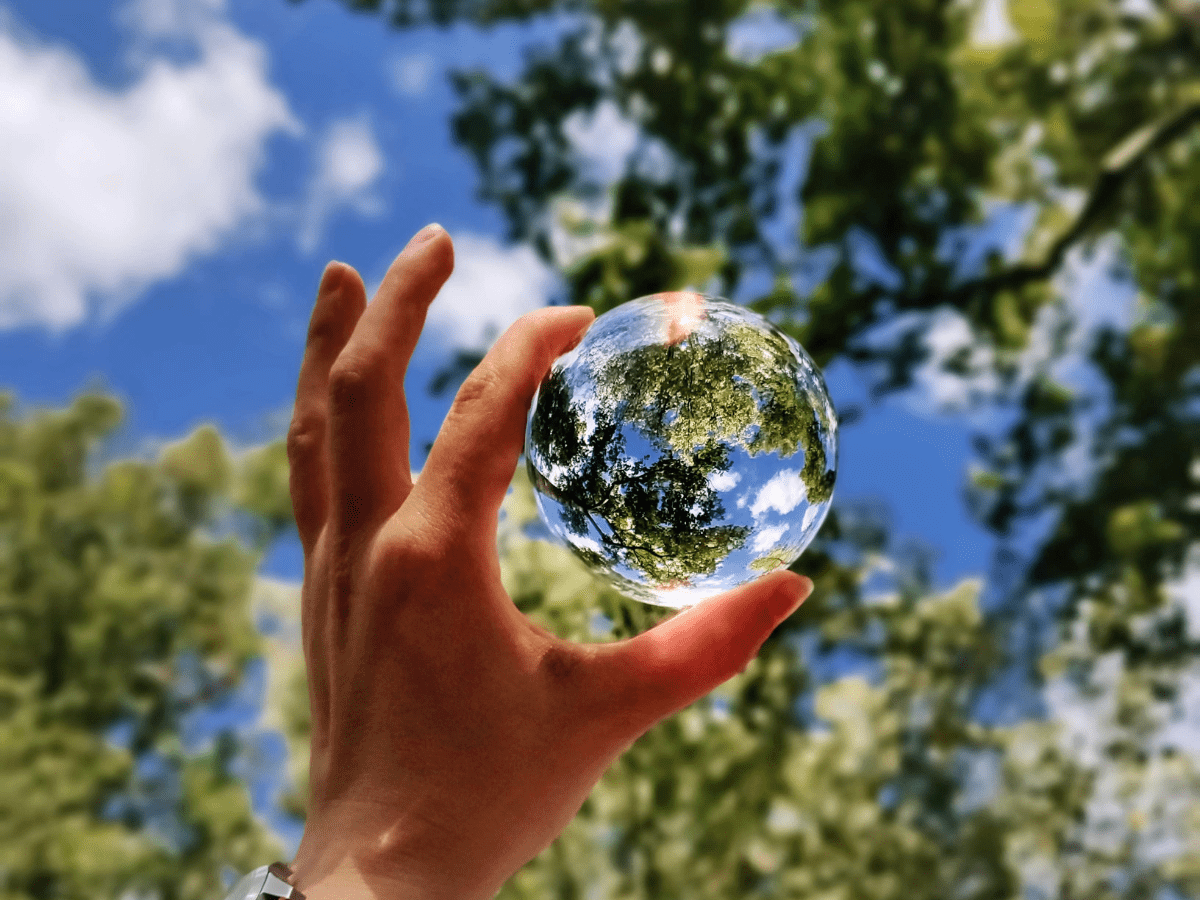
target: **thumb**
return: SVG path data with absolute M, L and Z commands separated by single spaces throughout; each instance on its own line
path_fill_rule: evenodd
M 596 316 L 589 307 L 547 307 L 524 315 L 504 333 L 462 385 L 436 439 L 414 491 L 415 503 L 429 508 L 431 518 L 444 518 L 446 510 L 457 511 L 460 520 L 473 528 L 484 516 L 495 516 L 508 489 L 522 451 L 527 417 L 534 393 L 558 356 L 579 340 Z M 488 539 L 495 540 L 493 523 Z
M 631 639 L 613 644 L 596 645 L 598 663 L 608 670 L 603 680 L 611 687 L 607 695 L 620 706 L 616 716 L 638 733 L 624 736 L 633 739 L 660 720 L 700 698 L 741 671 L 752 661 L 767 638 L 809 595 L 814 587 L 810 580 L 784 569 L 708 600 Z

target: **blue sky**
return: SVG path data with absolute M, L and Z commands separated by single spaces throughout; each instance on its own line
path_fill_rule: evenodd
M 103 388 L 124 401 L 127 421 L 107 451 L 113 456 L 145 455 L 211 421 L 239 448 L 281 437 L 287 427 L 315 285 L 328 259 L 341 259 L 359 268 L 371 290 L 411 235 L 428 222 L 439 221 L 456 240 L 457 271 L 433 307 L 409 374 L 414 465 L 419 467 L 450 401 L 429 397 L 424 387 L 457 346 L 482 347 L 520 314 L 550 301 L 557 279 L 527 248 L 504 245 L 500 213 L 476 202 L 477 176 L 470 160 L 450 139 L 448 117 L 453 101 L 445 69 L 478 65 L 515 74 L 524 44 L 551 36 L 555 25 L 399 33 L 328 0 L 238 0 L 0 0 L 0 289 L 0 390 L 13 390 L 24 407 L 61 407 L 86 388 Z M 949 400 L 958 387 L 928 371 L 920 392 L 893 397 L 841 431 L 837 500 L 882 500 L 890 510 L 896 539 L 916 539 L 938 550 L 934 581 L 942 587 L 987 570 L 992 542 L 969 518 L 961 499 L 970 435 L 963 421 L 934 414 L 930 396 Z M 581 126 L 582 148 L 602 170 L 628 150 L 629 137 L 610 121 Z M 263 574 L 295 583 L 303 573 L 298 541 L 286 539 L 265 560 Z M 864 385 L 850 369 L 837 367 L 826 373 L 836 407 L 866 403 Z M 222 716 L 252 717 L 264 686 L 258 676 Z M 261 808 L 275 781 L 250 772 Z M 269 740 L 260 750 L 273 770 L 282 748 Z M 955 322 L 931 333 L 954 343 Z
M 481 347 L 522 313 L 552 299 L 557 279 L 527 248 L 505 246 L 499 213 L 474 201 L 478 181 L 471 160 L 449 139 L 447 67 L 485 66 L 498 73 L 516 73 L 524 44 L 551 36 L 556 26 L 398 33 L 331 0 L 0 0 L 0 390 L 14 391 L 24 407 L 62 407 L 87 387 L 113 392 L 126 404 L 126 425 L 107 450 L 111 456 L 147 455 L 213 421 L 238 449 L 281 437 L 287 428 L 315 285 L 328 259 L 356 265 L 372 288 L 412 234 L 432 220 L 444 225 L 456 241 L 458 269 L 433 307 L 409 375 L 414 465 L 419 467 L 450 402 L 425 393 L 431 376 L 458 346 Z M 881 501 L 890 511 L 895 541 L 916 540 L 936 549 L 934 585 L 944 589 L 966 576 L 987 574 L 993 542 L 968 516 L 961 496 L 969 460 L 970 423 L 936 411 L 963 398 L 964 385 L 928 366 L 918 373 L 917 389 L 871 405 L 861 378 L 845 366 L 825 372 L 837 408 L 865 405 L 865 416 L 841 430 L 836 501 Z M 1066 383 L 1087 383 L 1081 351 L 1100 323 L 1129 315 L 1131 295 L 1104 274 L 1113 254 L 1105 251 L 1088 267 L 1074 260 L 1061 286 L 1077 317 L 1073 353 L 1054 366 Z M 257 804 L 293 848 L 300 832 L 269 811 L 284 754 L 278 734 L 258 732 L 257 757 L 242 761 Z M 633 137 L 609 111 L 575 129 L 580 152 L 603 172 L 617 171 Z M 197 741 L 223 721 L 270 729 L 269 717 L 255 725 L 269 677 L 260 666 L 228 706 L 200 713 L 187 730 Z M 303 569 L 297 541 L 285 539 L 263 563 L 275 609 L 285 612 Z M 949 356 L 970 337 L 960 318 L 939 313 L 925 333 L 936 358 Z M 795 39 L 768 22 L 752 21 L 729 38 L 750 54 Z M 1058 702 L 1077 733 L 1094 737 L 1096 716 L 1074 700 Z M 1002 2 L 986 2 L 981 28 L 995 39 L 1007 39 Z M 1087 434 L 1064 465 L 1063 478 L 1087 477 Z M 1020 222 L 1002 214 L 997 239 L 1013 248 Z M 772 229 L 786 243 L 799 211 L 786 208 Z M 1045 357 L 1050 320 L 1025 361 L 1029 370 Z M 1189 741 L 1200 741 L 1200 681 L 1196 681 Z M 854 248 L 863 269 L 871 270 L 869 245 Z
M 500 213 L 475 201 L 477 177 L 471 160 L 450 140 L 448 67 L 483 65 L 496 72 L 516 73 L 523 45 L 552 36 L 554 25 L 394 32 L 376 18 L 351 14 L 332 0 L 240 0 L 135 0 L 127 2 L 0 0 L 0 67 L 8 100 L 0 100 L 0 219 L 0 387 L 15 391 L 25 407 L 62 405 L 88 386 L 115 392 L 126 405 L 126 424 L 109 449 L 115 455 L 146 453 L 210 420 L 238 446 L 278 437 L 287 426 L 314 286 L 327 260 L 340 258 L 358 267 L 371 288 L 410 235 L 431 220 L 441 222 L 456 240 L 458 269 L 433 309 L 411 370 L 414 465 L 419 465 L 449 403 L 423 391 L 433 373 L 457 345 L 483 346 L 519 314 L 549 301 L 556 277 L 525 248 L 504 246 Z M 969 437 L 961 422 L 914 412 L 911 400 L 897 397 L 842 431 L 838 499 L 881 498 L 889 504 L 898 536 L 918 538 L 938 548 L 937 581 L 943 585 L 985 569 L 990 542 L 966 515 L 960 496 Z M 837 406 L 863 400 L 863 386 L 849 369 L 827 372 Z M 264 564 L 271 575 L 298 579 L 301 569 L 295 542 L 286 542 Z M 623 147 L 600 146 L 598 163 Z

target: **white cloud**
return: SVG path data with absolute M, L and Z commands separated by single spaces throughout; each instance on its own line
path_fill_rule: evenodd
M 806 490 L 799 470 L 787 469 L 779 472 L 762 486 L 750 507 L 752 515 L 757 518 L 772 509 L 784 515 L 791 513 L 798 505 L 806 499 Z
M 1200 665 L 1193 664 L 1179 676 L 1179 693 L 1175 702 L 1177 711 L 1176 716 L 1156 737 L 1154 744 L 1160 748 L 1171 748 L 1194 758 L 1200 757 Z
M 1157 17 L 1161 12 L 1152 0 L 1122 0 L 1119 4 L 1120 11 L 1125 15 L 1137 18 L 1143 18 L 1148 19 Z
M 341 208 L 349 208 L 363 215 L 377 214 L 383 205 L 374 188 L 385 169 L 385 160 L 368 119 L 361 117 L 336 121 L 324 132 L 318 146 L 316 168 L 308 190 L 308 197 L 301 218 L 297 239 L 302 251 L 309 254 L 316 250 L 329 218 Z
M 751 549 L 754 553 L 760 553 L 774 549 L 787 531 L 789 527 L 785 524 L 765 528 L 755 533 Z
M 605 555 L 605 550 L 597 541 L 589 536 L 571 533 L 567 538 L 570 544 L 574 547 L 581 550 L 589 551 L 596 554 Z
M 489 237 L 467 233 L 453 236 L 455 251 L 455 270 L 431 306 L 427 316 L 427 331 L 432 331 L 438 344 L 483 350 L 522 314 L 546 306 L 556 286 L 556 276 L 528 246 L 505 247 Z
M 983 0 L 973 24 L 971 39 L 974 44 L 985 47 L 1002 46 L 1020 39 L 1020 35 L 1013 26 L 1009 19 L 1006 0 Z
M 225 21 L 222 0 L 141 0 L 127 8 L 123 19 L 134 34 L 129 54 L 137 80 L 117 91 L 96 83 L 78 54 L 19 32 L 10 18 L 0 15 L 0 241 L 0 327 L 43 326 L 60 333 L 86 318 L 90 298 L 99 300 L 102 319 L 111 319 L 151 283 L 177 275 L 194 258 L 214 251 L 265 210 L 265 202 L 254 184 L 268 138 L 278 133 L 300 131 L 284 97 L 268 82 L 266 50 Z M 186 61 L 180 61 L 180 47 L 189 50 Z
M 710 487 L 714 490 L 720 492 L 725 492 L 733 489 L 741 481 L 741 472 L 718 472 L 710 474 L 707 480 Z
M 1060 739 L 1063 749 L 1082 766 L 1093 769 L 1103 762 L 1105 745 L 1111 740 L 1114 732 L 1113 719 L 1116 709 L 1118 684 L 1122 671 L 1122 662 L 1120 650 L 1095 657 L 1087 692 L 1081 691 L 1078 685 L 1062 675 L 1050 680 L 1043 689 L 1042 695 L 1051 716 L 1060 727 Z
M 1200 544 L 1193 544 L 1190 548 L 1180 576 L 1167 584 L 1166 589 L 1174 603 L 1182 607 L 1186 618 L 1187 635 L 1191 641 L 1200 641 Z M 1191 473 L 1195 479 L 1195 462 Z
M 726 50 L 730 57 L 752 65 L 768 54 L 793 49 L 802 37 L 800 29 L 771 8 L 760 5 L 729 24 L 726 36 Z
M 396 94 L 405 97 L 420 97 L 428 91 L 434 67 L 434 57 L 428 52 L 419 52 L 390 58 L 387 63 L 387 75 L 389 85 Z
M 575 150 L 590 168 L 594 177 L 602 184 L 612 183 L 622 174 L 638 140 L 638 129 L 636 124 L 622 114 L 612 101 L 606 100 L 589 112 L 577 111 L 564 121 L 563 130 Z
M 826 505 L 815 504 L 808 507 L 805 511 L 801 524 L 801 533 L 808 533 L 810 529 L 814 527 L 814 524 L 819 525 L 827 513 L 830 507 Z
M 628 19 L 623 19 L 618 27 L 612 32 L 610 40 L 612 50 L 614 54 L 613 59 L 615 69 L 621 76 L 627 76 L 633 73 L 636 69 L 644 48 L 644 42 L 636 27 Z
M 1030 327 L 1028 344 L 1018 359 L 1018 383 L 1023 384 L 1043 373 L 1072 389 L 1083 391 L 1095 389 L 1096 375 L 1090 356 L 1096 336 L 1105 326 L 1125 330 L 1133 324 L 1136 308 L 1136 288 L 1112 276 L 1121 252 L 1116 240 L 1099 240 L 1091 257 L 1077 249 L 1070 252 L 1052 285 L 1059 299 L 1043 307 Z M 904 392 L 904 405 L 915 415 L 930 417 L 947 412 L 968 413 L 971 419 L 986 423 L 989 413 L 986 407 L 975 408 L 976 401 L 993 396 L 1000 390 L 1000 381 L 995 372 L 995 354 L 987 344 L 976 341 L 965 317 L 956 310 L 945 306 L 927 314 L 905 314 L 877 331 L 878 338 L 884 341 L 919 323 L 929 356 L 912 374 L 916 389 Z M 1090 456 L 1090 445 L 1085 447 L 1088 423 L 1076 420 L 1081 441 L 1074 451 L 1084 461 Z M 958 355 L 965 360 L 967 375 L 946 371 L 945 363 Z
M 1090 258 L 1077 249 L 1069 252 L 1063 267 L 1053 282 L 1059 300 L 1041 309 L 1031 330 L 1028 344 L 1019 361 L 1019 385 L 1043 374 L 1077 394 L 1092 397 L 1101 403 L 1073 418 L 1074 441 L 1059 454 L 1056 471 L 1051 474 L 1052 484 L 1059 489 L 1086 489 L 1098 467 L 1104 460 L 1095 454 L 1095 443 L 1105 419 L 1107 386 L 1090 358 L 1098 334 L 1107 326 L 1126 331 L 1133 324 L 1137 311 L 1137 292 L 1135 286 L 1114 277 L 1113 272 L 1121 252 L 1116 240 L 1101 240 Z
M 986 346 L 976 342 L 970 325 L 963 315 L 954 309 L 942 308 L 933 312 L 927 321 L 924 342 L 930 356 L 912 373 L 919 390 L 909 393 L 908 406 L 918 415 L 929 415 L 948 410 L 968 410 L 975 399 L 989 396 L 999 389 L 1000 384 L 993 367 L 993 352 Z M 966 354 L 969 369 L 976 374 L 965 376 L 945 370 L 946 361 L 961 354 Z

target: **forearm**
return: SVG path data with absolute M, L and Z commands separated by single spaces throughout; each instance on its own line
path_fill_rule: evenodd
M 416 827 L 395 815 L 377 818 L 384 808 L 372 803 L 345 803 L 337 813 L 310 818 L 294 862 L 292 882 L 309 900 L 493 900 L 517 862 L 499 860 L 461 835 L 448 834 L 444 828 Z

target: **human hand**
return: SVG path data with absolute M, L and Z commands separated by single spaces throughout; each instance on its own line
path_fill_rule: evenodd
M 784 570 L 687 610 L 631 640 L 582 646 L 551 635 L 520 612 L 502 588 L 496 542 L 499 509 L 521 454 L 529 403 L 554 359 L 579 340 L 595 316 L 586 307 L 546 308 L 522 317 L 501 337 L 460 389 L 418 480 L 411 479 L 404 376 L 430 304 L 453 268 L 453 246 L 446 232 L 433 225 L 419 233 L 393 263 L 369 307 L 362 280 L 352 268 L 333 262 L 324 272 L 311 322 L 288 443 L 291 494 L 305 558 L 301 619 L 312 716 L 311 795 L 305 833 L 293 865 L 295 885 L 311 899 L 474 900 L 493 897 L 507 878 L 551 843 L 575 814 L 611 761 L 652 725 L 703 696 L 746 666 L 772 631 L 811 592 L 812 582 Z

